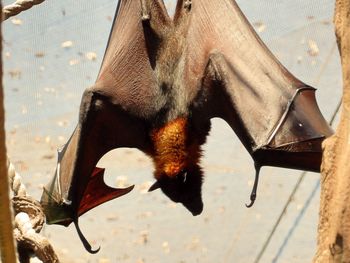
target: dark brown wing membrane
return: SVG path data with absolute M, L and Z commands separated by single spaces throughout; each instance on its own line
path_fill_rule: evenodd
M 255 200 L 257 184 L 260 167 L 266 165 L 315 171 L 319 171 L 322 154 L 321 143 L 324 138 L 332 134 L 332 131 L 320 112 L 315 100 L 314 89 L 301 82 L 283 67 L 262 42 L 237 5 L 233 0 L 203 0 L 201 1 L 192 1 L 191 16 L 186 39 L 187 42 L 185 72 L 186 81 L 193 82 L 194 86 L 201 82 L 202 89 L 197 97 L 198 112 L 205 111 L 212 117 L 221 117 L 231 126 L 253 158 L 257 169 L 256 182 L 251 196 L 252 204 Z M 181 13 L 183 9 L 178 8 L 176 12 Z
M 120 0 L 105 54 L 97 80 L 94 86 L 84 92 L 80 108 L 79 122 L 69 141 L 59 154 L 59 158 L 56 173 L 52 181 L 45 189 L 42 197 L 42 201 L 49 223 L 67 225 L 74 222 L 77 227 L 78 232 L 87 250 L 94 253 L 78 227 L 78 217 L 90 209 L 102 203 L 132 191 L 132 187 L 124 189 L 114 189 L 105 185 L 103 181 L 103 171 L 96 168 L 96 164 L 104 154 L 113 149 L 120 147 L 130 147 L 137 148 L 146 152 L 150 149 L 147 134 L 148 125 L 146 120 L 156 115 L 159 109 L 156 105 L 162 106 L 161 98 L 157 103 L 159 96 L 149 54 L 147 49 L 141 17 L 141 0 Z M 164 7 L 158 4 L 159 15 Z
M 214 98 L 211 107 L 213 107 L 212 114 L 225 119 L 240 137 L 243 143 L 251 154 L 264 147 L 277 148 L 290 144 L 331 135 L 332 131 L 320 113 L 313 95 L 313 89 L 297 79 L 283 67 L 262 42 L 236 4 L 233 0 L 204 0 L 202 1 L 192 1 L 191 18 L 186 38 L 187 44 L 186 52 L 187 56 L 185 76 L 192 77 L 192 81 L 200 82 L 203 73 L 197 75 L 199 79 L 193 79 L 193 71 L 205 72 L 204 88 L 218 97 L 219 101 Z M 297 127 L 291 128 L 295 123 Z
M 96 167 L 93 172 L 89 180 L 83 196 L 79 204 L 78 212 L 78 216 L 82 215 L 88 211 L 99 205 L 116 198 L 128 193 L 132 190 L 134 186 L 127 187 L 122 189 L 114 188 L 107 186 L 104 182 L 103 175 L 104 177 L 104 169 Z M 46 222 L 49 224 L 60 224 L 66 226 L 73 222 L 73 214 L 67 214 L 65 209 L 70 203 L 59 199 L 57 190 L 49 189 L 45 187 L 41 202 L 45 210 L 46 214 Z M 57 183 L 53 183 L 50 185 L 58 185 Z M 52 201 L 55 199 L 56 203 Z
M 104 169 L 96 167 L 90 179 L 85 191 L 87 194 L 82 196 L 83 198 L 80 203 L 78 211 L 78 217 L 97 206 L 111 200 L 121 196 L 130 192 L 134 187 L 133 185 L 129 187 L 121 189 L 115 188 L 110 187 L 105 184 L 103 178 L 104 173 Z
M 78 228 L 78 216 L 104 202 L 129 192 L 133 188 L 121 189 L 110 189 L 103 182 L 103 171 L 96 168 L 96 164 L 105 153 L 117 147 L 134 147 L 151 154 L 153 147 L 149 134 L 154 127 L 163 125 L 179 117 L 184 118 L 196 127 L 206 127 L 212 117 L 221 117 L 231 126 L 253 158 L 257 169 L 256 180 L 251 198 L 253 203 L 255 198 L 260 166 L 267 165 L 317 171 L 320 165 L 322 140 L 332 132 L 319 111 L 314 96 L 314 89 L 301 82 L 284 68 L 261 41 L 233 0 L 179 0 L 173 21 L 168 17 L 162 0 L 121 0 L 98 77 L 94 86 L 85 91 L 82 100 L 78 125 L 72 136 L 60 154 L 56 174 L 53 180 L 45 189 L 42 200 L 51 222 L 66 225 L 73 221 L 87 249 L 92 250 Z
M 161 106 L 165 103 L 160 100 L 161 96 L 157 87 L 157 82 L 152 62 L 155 58 L 145 40 L 145 34 L 141 16 L 141 0 L 121 0 L 120 6 L 115 19 L 115 23 L 112 29 L 110 38 L 95 86 L 95 91 L 109 99 L 114 105 L 121 105 L 124 110 L 129 113 L 147 119 L 157 114 Z M 160 7 L 159 13 L 163 10 Z

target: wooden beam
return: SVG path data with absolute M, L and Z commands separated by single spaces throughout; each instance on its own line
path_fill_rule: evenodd
M 350 0 L 336 0 L 336 5 L 334 17 L 335 29 L 339 51 L 341 58 L 343 77 L 343 97 L 340 121 L 335 134 L 324 142 L 323 146 L 324 150 L 321 171 L 321 192 L 320 215 L 318 231 L 318 244 L 314 262 L 325 262 L 329 263 L 338 262 L 350 262 Z

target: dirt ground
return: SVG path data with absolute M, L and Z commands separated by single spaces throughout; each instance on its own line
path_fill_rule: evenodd
M 88 262 L 173 263 L 254 262 L 284 205 L 301 172 L 284 169 L 263 167 L 257 201 L 253 208 L 247 209 L 244 204 L 248 201 L 254 177 L 253 161 L 226 123 L 218 119 L 214 119 L 209 139 L 204 148 L 203 165 L 205 176 L 203 189 L 204 211 L 200 216 L 194 217 L 182 206 L 172 203 L 160 191 L 146 193 L 152 181 L 153 166 L 148 157 L 138 151 L 130 149 L 121 149 L 111 152 L 100 161 L 99 166 L 106 168 L 105 182 L 113 186 L 126 186 L 135 183 L 135 188 L 130 194 L 101 206 L 83 216 L 80 221 L 82 230 L 94 248 L 101 246 L 101 251 L 95 255 L 87 254 L 79 240 L 74 227 L 46 226 L 43 232 L 50 240 L 64 262 Z M 56 149 L 66 142 L 76 125 L 81 94 L 95 79 L 104 51 L 116 4 L 116 0 L 82 1 L 59 0 L 46 2 L 30 11 L 4 23 L 5 98 L 7 115 L 6 123 L 8 153 L 17 170 L 21 174 L 30 194 L 36 199 L 40 198 L 42 188 L 54 174 L 57 156 Z M 305 82 L 318 88 L 317 97 L 321 110 L 328 120 L 332 114 L 341 95 L 340 63 L 336 49 L 332 21 L 334 2 L 327 0 L 294 1 L 240 0 L 239 4 L 263 39 L 288 69 Z M 310 262 L 315 251 L 319 200 L 319 174 L 308 172 L 260 262 Z

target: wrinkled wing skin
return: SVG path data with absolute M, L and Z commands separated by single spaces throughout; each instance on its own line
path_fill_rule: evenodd
M 156 106 L 156 101 L 161 97 L 158 92 L 156 78 L 150 63 L 149 54 L 147 50 L 141 18 L 141 7 L 140 0 L 120 0 L 120 6 L 116 16 L 115 23 L 112 29 L 110 39 L 96 84 L 96 91 L 110 99 L 113 104 L 121 105 L 124 110 L 130 113 L 141 117 L 148 118 L 155 115 L 160 110 Z
M 45 214 L 57 215 L 56 219 L 53 215 L 48 223 L 53 222 L 59 224 L 60 219 L 63 225 L 67 225 L 67 217 L 71 218 L 70 222 L 83 213 L 79 210 L 86 195 L 94 195 L 96 205 L 112 199 L 126 193 L 132 189 L 114 189 L 111 194 L 110 188 L 103 183 L 102 175 L 96 165 L 103 155 L 113 149 L 120 147 L 133 147 L 145 150 L 147 143 L 147 130 L 145 122 L 129 115 L 118 106 L 114 105 L 104 98 L 94 93 L 94 88 L 85 91 L 80 109 L 79 123 L 66 145 L 59 151 L 57 168 L 53 181 L 46 186 L 42 198 L 42 203 L 45 208 Z M 96 180 L 94 174 L 96 173 L 101 177 L 100 180 Z M 105 191 L 105 196 L 102 195 L 104 189 Z
M 130 186 L 123 189 L 113 188 L 106 185 L 103 179 L 104 169 L 99 168 L 95 168 L 86 188 L 82 199 L 79 203 L 79 207 L 77 211 L 78 217 L 101 204 L 126 194 L 132 190 L 134 186 Z M 68 226 L 73 220 L 73 214 L 71 213 L 70 202 L 65 202 L 59 194 L 61 190 L 56 188 L 59 186 L 59 179 L 55 176 L 50 184 L 50 188 L 45 187 L 41 202 L 46 214 L 46 221 L 50 224 L 58 224 Z
M 45 188 L 42 200 L 46 213 L 52 215 L 49 222 L 67 224 L 95 206 L 129 192 L 132 188 L 122 189 L 111 189 L 103 183 L 103 172 L 95 166 L 102 156 L 114 148 L 123 147 L 137 148 L 146 153 L 150 153 L 153 147 L 149 134 L 156 125 L 163 125 L 179 117 L 187 118 L 193 126 L 204 127 L 212 117 L 221 117 L 231 126 L 253 158 L 257 167 L 267 165 L 318 171 L 321 163 L 321 140 L 333 133 L 320 113 L 315 100 L 314 89 L 298 80 L 282 66 L 262 42 L 233 0 L 197 0 L 187 1 L 179 0 L 173 22 L 169 18 L 161 0 L 121 0 L 117 10 L 115 20 L 99 74 L 94 86 L 85 91 L 81 103 L 78 125 L 70 139 L 60 152 L 56 173 L 51 183 Z
M 198 87 L 202 86 L 202 90 L 198 92 L 197 103 L 194 108 L 197 112 L 206 111 L 212 117 L 220 117 L 226 120 L 239 137 L 256 162 L 262 165 L 269 165 L 310 170 L 319 170 L 321 154 L 321 141 L 332 132 L 319 110 L 314 97 L 314 89 L 301 82 L 285 69 L 266 47 L 257 35 L 234 1 L 228 0 L 204 0 L 202 1 L 193 1 L 186 40 L 186 60 L 184 76 L 184 82 Z M 298 164 L 298 160 L 288 160 L 288 158 L 297 158 L 305 161 Z M 297 153 L 294 157 L 288 156 L 291 151 Z M 209 97 L 208 104 L 200 103 Z M 304 157 L 300 152 L 309 152 Z M 277 156 L 287 153 L 282 159 Z
M 70 139 L 59 153 L 57 169 L 54 178 L 45 188 L 42 197 L 42 203 L 48 216 L 48 223 L 67 225 L 76 219 L 85 212 L 102 203 L 130 192 L 132 187 L 124 189 L 113 189 L 103 183 L 103 174 L 95 167 L 100 158 L 110 150 L 121 147 L 137 148 L 145 152 L 149 151 L 148 132 L 148 119 L 155 115 L 157 110 L 154 104 L 157 93 L 155 88 L 155 81 L 147 53 L 140 16 L 140 1 L 122 0 L 118 7 L 115 21 L 98 78 L 94 86 L 84 92 L 80 108 L 79 122 Z

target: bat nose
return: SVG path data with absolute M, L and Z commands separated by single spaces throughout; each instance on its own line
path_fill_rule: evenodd
M 196 216 L 201 214 L 203 210 L 203 206 L 201 209 L 192 210 L 191 212 L 193 216 Z
M 203 204 L 202 200 L 193 200 L 195 201 L 183 203 L 184 206 L 191 212 L 193 216 L 196 216 L 201 214 L 203 210 Z

